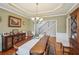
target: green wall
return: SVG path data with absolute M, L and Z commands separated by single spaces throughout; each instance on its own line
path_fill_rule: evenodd
M 43 19 L 48 20 L 56 20 L 57 22 L 57 32 L 60 33 L 65 33 L 66 31 L 66 20 L 67 16 L 56 16 L 52 17 L 47 17 Z
M 30 20 L 21 16 L 14 14 L 10 12 L 6 11 L 2 9 L 0 9 L 0 15 L 1 19 L 0 24 L 0 32 L 9 32 L 13 30 L 11 29 L 19 29 L 21 31 L 26 31 L 30 30 L 33 31 L 33 22 Z M 55 16 L 53 17 L 47 17 L 43 19 L 46 20 L 57 20 L 57 32 L 61 33 L 65 33 L 66 31 L 66 20 L 67 16 Z M 20 28 L 16 27 L 8 27 L 8 16 L 14 16 L 22 19 L 21 26 Z M 23 23 L 24 21 L 24 25 Z
M 14 14 L 10 12 L 6 11 L 2 9 L 0 9 L 0 15 L 1 19 L 0 24 L 0 32 L 9 32 L 13 30 L 11 29 L 19 29 L 19 31 L 26 31 L 30 30 L 33 31 L 33 22 L 30 20 L 21 16 Z M 66 32 L 66 20 L 67 16 L 56 16 L 52 17 L 47 17 L 43 19 L 46 20 L 57 20 L 57 32 L 64 33 Z M 16 27 L 8 27 L 8 16 L 14 16 L 22 19 L 21 26 L 20 28 Z M 24 26 L 23 24 L 24 21 Z
M 1 17 L 0 26 L 0 32 L 9 32 L 13 30 L 11 29 L 19 29 L 19 31 L 26 31 L 30 30 L 30 28 L 32 24 L 31 25 L 32 22 L 28 19 L 18 15 L 12 13 L 4 10 L 2 9 L 0 9 L 0 19 Z M 9 16 L 13 16 L 19 18 L 23 19 L 21 21 L 21 27 L 8 27 L 8 18 Z M 23 25 L 23 23 L 24 23 L 24 24 Z
M 28 30 L 33 31 L 34 28 L 33 23 L 32 21 L 26 18 L 15 14 L 4 10 L 2 9 L 0 9 L 0 20 L 1 18 L 0 25 L 0 33 L 7 32 L 13 31 L 11 30 L 14 29 L 19 29 L 19 31 L 30 31 Z M 54 17 L 47 17 L 43 19 L 46 20 L 57 20 L 57 32 L 60 33 L 65 33 L 66 31 L 66 20 L 67 16 L 56 16 Z M 10 16 L 14 16 L 15 17 L 23 19 L 21 21 L 21 27 L 20 28 L 16 27 L 8 27 L 8 17 Z M 1 46 L 3 45 L 0 44 L 0 50 L 2 49 Z M 0 38 L 0 42 L 1 43 L 1 39 Z
M 32 30 L 32 25 L 33 25 L 31 20 L 30 20 L 26 18 L 15 14 L 4 10 L 2 9 L 0 9 L 0 20 L 1 18 L 0 25 L 0 34 L 4 32 L 11 32 L 13 28 L 14 29 L 19 29 L 19 31 L 25 31 L 26 32 L 30 30 L 31 32 Z M 13 16 L 19 18 L 21 18 L 21 27 L 8 27 L 8 18 L 9 16 Z M 2 49 L 2 38 L 0 36 L 0 52 Z

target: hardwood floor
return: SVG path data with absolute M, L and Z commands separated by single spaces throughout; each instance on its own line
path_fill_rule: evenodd
M 10 49 L 9 50 L 0 52 L 0 55 L 16 55 L 16 52 L 18 48 L 19 47 L 28 41 L 30 41 L 26 39 L 24 40 L 23 40 L 13 46 L 15 47 Z M 62 46 L 59 42 L 56 46 L 57 51 L 56 49 L 57 56 L 58 55 L 62 55 L 59 53 L 63 50 L 59 47 L 62 47 Z M 64 55 L 69 55 L 69 47 L 63 47 L 63 49 Z M 60 50 L 59 51 L 59 49 L 60 49 Z
M 8 50 L 0 52 L 0 55 L 16 55 L 16 50 L 17 52 L 18 47 L 22 45 L 28 41 L 29 41 L 29 38 L 25 38 L 27 39 L 21 41 L 14 45 L 14 47 Z
M 16 53 L 16 49 L 12 48 L 10 49 L 9 50 L 0 52 L 0 55 L 15 55 Z
M 64 45 L 63 49 L 64 55 L 70 55 L 70 47 L 65 47 Z

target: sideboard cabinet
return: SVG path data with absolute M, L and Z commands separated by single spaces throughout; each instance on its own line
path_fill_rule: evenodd
M 2 36 L 2 51 L 8 50 L 9 49 L 13 47 L 13 45 L 25 39 L 26 35 L 26 33 L 20 33 L 18 34 L 12 35 Z

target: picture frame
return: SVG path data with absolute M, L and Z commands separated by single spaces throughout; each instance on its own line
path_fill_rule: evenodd
M 13 16 L 9 16 L 8 22 L 8 26 L 11 27 L 21 27 L 21 19 Z

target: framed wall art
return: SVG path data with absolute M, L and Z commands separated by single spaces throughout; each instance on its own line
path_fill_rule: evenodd
M 8 20 L 8 26 L 11 27 L 21 27 L 21 19 L 13 16 L 9 16 L 9 20 L 8 18 L 9 22 Z

